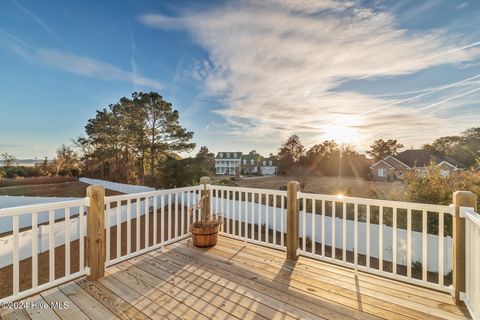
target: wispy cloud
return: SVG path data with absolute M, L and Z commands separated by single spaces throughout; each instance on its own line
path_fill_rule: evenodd
M 45 30 L 59 43 L 68 51 L 71 52 L 71 50 L 67 44 L 53 31 L 47 23 L 32 12 L 22 5 L 16 0 L 11 0 L 14 5 L 25 14 L 28 16 Z
M 217 98 L 224 106 L 214 112 L 223 116 L 229 128 L 228 132 L 248 139 L 260 139 L 271 138 L 275 143 L 292 133 L 302 134 L 308 143 L 321 139 L 326 127 L 339 123 L 357 127 L 364 141 L 381 133 L 408 137 L 409 141 L 418 142 L 418 136 L 424 134 L 427 140 L 430 133 L 447 121 L 431 112 L 418 110 L 423 102 L 420 98 L 417 105 L 412 105 L 412 97 L 403 98 L 371 96 L 357 92 L 339 90 L 339 86 L 348 80 L 377 79 L 388 79 L 445 64 L 457 65 L 480 58 L 480 51 L 475 42 L 462 39 L 443 30 L 412 32 L 398 27 L 394 16 L 390 13 L 360 7 L 351 3 L 331 1 L 300 1 L 304 6 L 295 5 L 291 2 L 270 0 L 263 2 L 250 2 L 246 5 L 235 3 L 200 12 L 180 12 L 176 18 L 152 14 L 140 16 L 139 20 L 147 26 L 163 29 L 182 29 L 190 33 L 193 39 L 209 53 L 209 59 L 195 63 L 194 77 L 204 82 L 206 94 Z M 440 88 L 433 88 L 417 93 L 429 95 Z M 377 109 L 382 111 L 374 113 L 368 111 Z
M 162 89 L 163 85 L 160 81 L 138 74 L 136 68 L 132 71 L 126 71 L 109 63 L 100 61 L 96 59 L 89 57 L 77 55 L 69 52 L 55 50 L 47 48 L 36 48 L 31 46 L 22 40 L 5 31 L 0 29 L 0 45 L 8 49 L 21 57 L 27 61 L 34 64 L 38 63 L 64 71 L 79 75 L 102 80 L 107 80 L 129 82 L 139 86 L 143 86 L 155 89 Z

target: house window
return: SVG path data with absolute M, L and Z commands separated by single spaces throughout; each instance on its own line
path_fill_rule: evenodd
M 246 159 L 243 159 L 243 165 L 246 165 L 247 161 Z
M 442 177 L 446 177 L 449 176 L 449 170 L 442 169 L 441 171 L 440 169 L 440 174 Z
M 263 161 L 263 166 L 267 165 L 266 164 L 266 161 Z
M 223 157 L 223 153 L 219 153 L 219 157 L 222 158 Z
M 269 166 L 272 166 L 272 161 L 270 159 L 269 164 Z
M 388 171 L 384 168 L 379 168 L 378 171 L 378 176 L 381 177 L 386 177 L 386 171 Z
M 228 153 L 226 154 L 227 158 L 230 158 L 230 153 Z
M 255 160 L 251 159 L 250 164 L 253 165 L 254 165 L 254 161 Z
M 233 156 L 235 159 L 237 157 L 237 153 L 234 153 Z

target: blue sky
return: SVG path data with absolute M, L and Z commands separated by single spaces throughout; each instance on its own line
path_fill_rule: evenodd
M 0 7 L 0 152 L 10 152 L 19 158 L 52 157 L 59 146 L 82 134 L 87 120 L 95 115 L 95 111 L 135 91 L 158 91 L 180 111 L 182 124 L 195 133 L 194 140 L 198 145 L 206 145 L 215 152 L 225 150 L 276 152 L 281 142 L 293 133 L 298 134 L 307 146 L 329 139 L 355 144 L 359 151 L 364 151 L 375 138 L 397 138 L 407 147 L 417 147 L 439 136 L 454 134 L 480 123 L 480 1 L 399 1 L 270 0 L 260 1 L 53 1 L 2 0 Z

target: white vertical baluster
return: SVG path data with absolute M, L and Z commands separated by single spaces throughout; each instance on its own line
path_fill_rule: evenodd
M 181 222 L 181 235 L 184 235 L 185 233 L 185 206 L 184 191 L 182 191 L 181 194 L 181 201 L 180 199 L 181 205 L 181 218 L 180 216 Z M 212 190 L 210 190 L 210 195 L 212 192 Z M 210 198 L 211 199 L 212 199 L 211 195 Z
M 358 264 L 358 205 L 356 202 L 354 205 L 354 265 L 357 266 Z
M 284 213 L 284 200 L 285 200 L 283 195 L 280 196 L 281 202 L 281 226 L 281 246 L 284 247 L 284 226 L 285 222 Z
M 316 200 L 315 199 L 311 199 L 312 203 L 312 254 L 315 254 L 316 252 L 315 248 L 316 242 L 316 233 L 315 235 L 316 227 L 316 207 L 315 209 L 316 204 Z
M 332 233 L 332 243 L 331 247 L 332 253 L 332 259 L 336 259 L 336 234 L 335 236 L 336 230 L 336 202 L 334 201 L 332 201 L 332 218 L 331 223 Z
M 231 218 L 230 215 L 230 207 L 231 203 L 230 198 L 230 190 L 227 190 L 226 193 L 226 205 L 227 225 L 226 227 L 228 235 L 229 234 L 231 234 L 230 231 Z
M 161 243 L 165 242 L 165 194 L 163 193 L 161 193 L 160 203 L 161 209 L 161 214 L 160 219 L 161 219 L 160 223 Z
M 302 248 L 303 252 L 306 252 L 306 220 L 307 216 L 306 213 L 307 209 L 306 204 L 306 199 L 304 196 L 303 201 L 303 213 L 302 232 Z
M 32 212 L 32 288 L 35 289 L 38 285 L 38 212 Z
M 265 226 L 265 232 L 266 236 L 265 241 L 267 243 L 269 243 L 269 208 L 270 208 L 269 204 L 270 196 L 269 194 L 265 194 L 265 199 L 266 203 L 265 210 L 266 215 Z
M 427 231 L 427 213 L 424 209 L 422 212 L 422 280 L 426 282 L 427 282 L 427 271 L 428 265 L 427 256 L 427 242 L 428 236 Z
M 253 192 L 251 194 L 251 229 L 251 239 L 253 240 L 255 239 L 254 235 L 255 219 L 254 204 L 255 196 Z
M 110 217 L 109 212 L 110 214 L 111 203 L 109 202 L 106 203 L 105 221 L 106 233 L 106 237 L 105 241 L 106 245 L 105 249 L 106 253 L 106 260 L 107 262 L 110 261 L 110 243 L 111 239 L 110 232 Z
M 54 216 L 54 210 L 50 208 L 49 213 L 49 281 L 52 282 L 55 280 L 55 238 L 54 231 L 55 227 Z
M 232 191 L 232 199 L 233 197 L 232 206 L 232 234 L 235 235 L 236 235 L 236 191 Z
M 224 224 L 225 228 L 224 226 L 223 232 L 227 232 L 228 234 L 227 228 L 228 222 L 226 213 L 225 209 L 225 191 L 223 190 L 221 190 L 221 206 L 222 214 L 224 218 L 225 223 Z
M 13 262 L 13 293 L 14 295 L 18 294 L 19 290 L 19 285 L 20 281 L 19 276 L 19 259 L 20 261 L 19 254 L 19 216 L 17 215 L 13 215 L 12 218 L 13 240 L 12 256 Z M 52 225 L 49 225 L 50 229 L 52 228 Z
M 380 207 L 379 208 L 379 225 L 378 223 L 379 229 L 379 244 L 378 242 L 379 250 L 379 270 L 382 271 L 383 271 L 383 225 L 383 221 L 384 207 L 382 206 Z
M 412 213 L 411 209 L 408 209 L 407 214 L 407 277 L 411 279 L 412 273 L 412 223 Z
M 156 192 L 153 198 L 153 225 L 154 223 L 153 230 L 153 245 L 156 245 L 158 242 L 158 211 L 157 213 L 158 207 L 158 202 L 157 204 L 158 198 L 158 194 L 157 196 Z
M 371 229 L 370 224 L 370 220 L 371 208 L 369 204 L 367 204 L 366 207 L 366 267 L 369 268 L 370 268 L 370 249 L 371 243 L 370 245 L 371 240 L 370 229 Z
M 131 232 L 132 234 L 131 226 L 132 214 L 131 210 L 132 206 L 131 199 L 128 199 L 127 202 L 126 207 L 127 205 L 127 255 L 130 255 L 131 253 Z
M 273 244 L 276 245 L 277 243 L 277 221 L 276 217 L 277 209 L 277 195 L 273 195 Z
M 443 212 L 439 212 L 439 232 L 438 259 L 439 268 L 438 270 L 439 284 L 443 286 L 444 284 L 444 214 Z
M 70 209 L 69 207 L 65 209 L 64 234 L 65 250 L 65 276 L 71 275 L 70 274 Z
M 258 240 L 261 241 L 262 241 L 262 194 L 260 193 L 258 193 L 258 201 L 259 199 L 258 206 Z
M 325 215 L 326 205 L 325 200 L 322 200 L 322 216 L 321 220 L 322 228 L 322 233 L 321 237 L 322 237 L 321 255 L 324 256 L 325 256 Z
M 172 195 L 170 192 L 168 195 L 168 222 L 167 226 L 168 230 L 168 239 L 166 240 L 171 240 L 172 238 L 172 210 L 171 206 L 172 202 Z
M 85 251 L 84 234 L 85 230 L 84 225 L 84 219 L 85 217 L 84 212 L 85 208 L 84 206 L 80 206 L 79 211 L 79 237 L 80 241 L 79 242 L 79 267 L 80 271 L 83 271 L 85 267 L 84 259 Z
M 116 227 L 117 225 L 116 232 L 116 239 L 117 237 L 116 244 L 116 255 L 117 259 L 120 258 L 121 254 L 121 238 L 122 240 L 121 231 L 121 202 L 117 200 L 116 207 Z M 107 246 L 107 251 L 110 251 L 110 246 Z M 110 212 L 108 210 L 108 216 L 110 216 Z
M 140 215 L 140 198 L 137 198 L 136 201 L 136 251 L 139 251 L 141 247 L 140 244 L 140 224 L 141 220 Z
M 347 211 L 346 208 L 347 210 L 346 202 L 343 202 L 343 209 L 342 228 L 342 257 L 344 264 L 346 261 L 346 230 L 347 214 L 346 216 Z
M 148 248 L 150 245 L 149 246 L 150 227 L 150 218 L 149 214 L 150 208 L 150 201 L 149 196 L 146 196 L 145 198 L 144 215 L 145 225 L 144 223 L 145 231 L 145 248 Z
M 472 251 L 473 257 L 472 266 L 471 264 L 472 273 L 474 274 L 473 279 L 474 286 L 473 301 L 474 307 L 477 313 L 480 312 L 480 282 L 478 269 L 477 269 L 480 264 L 480 250 L 479 246 L 480 242 L 480 228 L 471 221 L 469 222 L 472 226 L 472 234 L 473 232 L 472 238 L 474 243 L 474 247 Z
M 202 213 L 202 209 L 200 207 L 198 210 L 198 217 L 196 216 L 194 216 L 194 221 L 196 221 L 201 217 Z M 196 191 L 197 202 L 198 204 L 201 200 L 201 191 L 199 190 Z
M 393 221 L 392 240 L 392 272 L 395 276 L 397 273 L 397 224 L 397 208 L 392 208 L 393 210 Z
M 179 204 L 178 195 L 177 191 L 174 196 L 175 200 L 174 202 L 175 208 L 175 217 L 174 222 L 175 234 L 175 238 L 179 237 L 178 236 L 179 218 L 178 204 Z

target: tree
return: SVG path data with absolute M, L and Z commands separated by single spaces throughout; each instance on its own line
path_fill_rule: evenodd
M 202 146 L 196 156 L 196 158 L 200 160 L 201 161 L 203 165 L 201 166 L 203 167 L 211 172 L 212 176 L 215 169 L 215 154 L 210 152 L 207 146 Z
M 305 153 L 305 148 L 302 144 L 298 136 L 293 134 L 286 142 L 282 144 L 278 156 L 278 168 L 280 173 L 287 173 L 294 165 L 298 165 L 303 158 Z
M 16 162 L 17 161 L 15 157 L 12 155 L 6 152 L 4 153 L 2 153 L 3 164 L 5 167 L 9 167 L 13 166 Z
M 190 142 L 194 134 L 188 131 L 179 124 L 179 112 L 173 109 L 171 104 L 163 99 L 158 93 L 152 92 L 148 93 L 134 92 L 131 98 L 123 97 L 116 103 L 96 112 L 95 117 L 89 120 L 85 128 L 86 136 L 77 138 L 76 145 L 82 152 L 82 159 L 86 174 L 110 180 L 131 183 L 143 183 L 147 172 L 151 176 L 158 172 L 158 163 L 164 161 L 169 157 L 178 158 L 178 152 L 191 150 L 196 145 Z
M 382 139 L 378 139 L 371 145 L 370 150 L 366 152 L 369 155 L 376 161 L 378 161 L 390 155 L 396 155 L 404 146 L 395 139 L 384 140 Z
M 57 155 L 53 162 L 55 170 L 55 176 L 61 175 L 76 176 L 80 175 L 80 162 L 76 153 L 69 147 L 63 144 L 57 151 Z
M 474 127 L 463 131 L 460 135 L 454 136 L 447 136 L 438 138 L 431 144 L 424 145 L 423 148 L 439 156 L 448 156 L 468 167 L 475 166 L 476 162 L 476 159 L 480 158 L 480 127 Z

